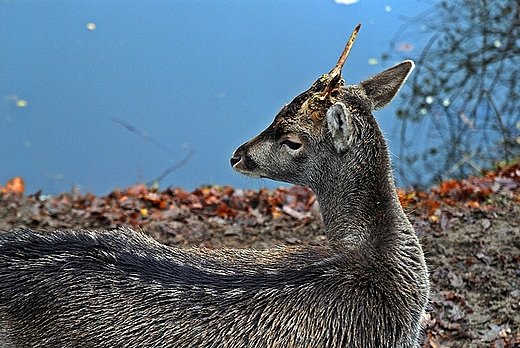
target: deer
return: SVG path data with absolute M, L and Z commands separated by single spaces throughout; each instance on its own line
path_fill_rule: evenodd
M 235 171 L 254 178 L 266 178 L 310 187 L 316 195 L 328 240 L 324 245 L 278 246 L 264 250 L 242 249 L 180 249 L 161 244 L 141 231 L 125 227 L 108 230 L 65 230 L 38 232 L 25 229 L 0 234 L 0 342 L 6 347 L 271 347 L 360 347 L 411 348 L 420 346 L 424 330 L 423 320 L 429 297 L 429 279 L 423 251 L 414 230 L 398 200 L 387 144 L 373 114 L 390 103 L 415 67 L 412 61 L 404 61 L 355 85 L 344 85 L 342 69 L 359 29 L 358 24 L 335 67 L 281 109 L 270 126 L 235 151 L 229 161 Z

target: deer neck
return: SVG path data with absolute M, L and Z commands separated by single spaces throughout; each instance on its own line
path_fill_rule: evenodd
M 363 151 L 355 156 L 351 156 L 334 169 L 330 168 L 322 174 L 328 176 L 326 181 L 329 185 L 322 185 L 318 187 L 312 188 L 316 194 L 322 215 L 328 238 L 332 241 L 339 240 L 353 236 L 364 237 L 374 233 L 392 233 L 401 230 L 410 226 L 397 197 L 388 151 L 384 140 L 380 144 L 378 151 Z

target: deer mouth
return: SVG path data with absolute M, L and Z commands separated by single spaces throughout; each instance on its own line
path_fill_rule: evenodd
M 252 178 L 261 178 L 266 176 L 259 173 L 259 169 L 257 164 L 239 148 L 233 154 L 230 160 L 230 164 L 234 170 L 242 174 Z

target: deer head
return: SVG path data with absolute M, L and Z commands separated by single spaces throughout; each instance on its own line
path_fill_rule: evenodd
M 241 146 L 235 151 L 231 159 L 231 164 L 234 170 L 253 178 L 268 178 L 289 183 L 308 186 L 318 194 L 326 181 L 343 181 L 342 177 L 351 179 L 357 173 L 383 166 L 389 167 L 388 153 L 384 139 L 371 112 L 387 106 L 397 93 L 414 67 L 413 61 L 406 61 L 371 77 L 356 85 L 345 86 L 341 74 L 342 69 L 360 26 L 358 24 L 335 67 L 329 73 L 318 78 L 308 90 L 300 94 L 278 112 L 272 124 L 257 136 Z

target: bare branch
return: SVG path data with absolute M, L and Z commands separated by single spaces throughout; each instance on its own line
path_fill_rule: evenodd
M 127 129 L 132 132 L 140 136 L 165 151 L 172 156 L 175 157 L 175 152 L 165 145 L 147 133 L 143 131 L 139 130 L 125 121 L 121 119 L 117 118 L 111 118 L 112 121 L 119 124 Z M 174 171 L 187 164 L 196 151 L 193 148 L 183 159 L 172 166 L 168 168 L 156 178 L 148 182 L 146 186 L 158 187 L 159 183 L 168 175 Z
M 119 118 L 113 118 L 110 120 L 124 127 L 128 130 L 138 135 L 157 146 L 158 147 L 172 156 L 175 157 L 175 151 L 174 151 L 167 146 L 162 143 L 158 140 L 151 136 L 147 133 L 136 128 L 125 121 Z
M 158 188 L 160 182 L 161 181 L 168 175 L 188 163 L 188 162 L 195 153 L 196 152 L 193 148 L 181 161 L 175 164 L 167 169 L 155 179 L 148 182 L 147 186 Z
M 505 158 L 504 158 L 506 163 L 509 163 L 508 156 L 507 137 L 505 128 L 503 123 L 501 114 L 496 105 L 489 91 L 485 89 L 483 91 L 487 96 L 490 103 L 495 112 L 495 114 L 499 123 L 502 134 L 503 140 L 504 152 Z
M 401 142 L 400 157 L 409 161 L 398 169 L 402 179 L 410 180 L 405 176 L 416 175 L 412 182 L 427 186 L 447 174 L 458 178 L 476 173 L 477 169 L 494 167 L 498 159 L 510 160 L 511 154 L 520 153 L 520 144 L 513 140 L 520 138 L 520 95 L 517 82 L 520 75 L 520 1 L 502 0 L 439 0 L 430 10 L 410 20 L 401 26 L 392 40 L 389 53 L 384 54 L 384 59 L 412 59 L 416 61 L 416 69 L 409 85 L 405 86 L 402 95 L 403 103 L 398 109 L 398 117 L 401 128 Z M 403 39 L 413 38 L 423 45 L 418 51 L 397 52 L 396 48 Z M 423 144 L 419 147 L 417 139 L 425 139 Z M 412 127 L 410 123 L 425 125 Z M 423 131 L 418 137 L 417 129 Z M 468 158 L 468 154 L 476 154 Z

